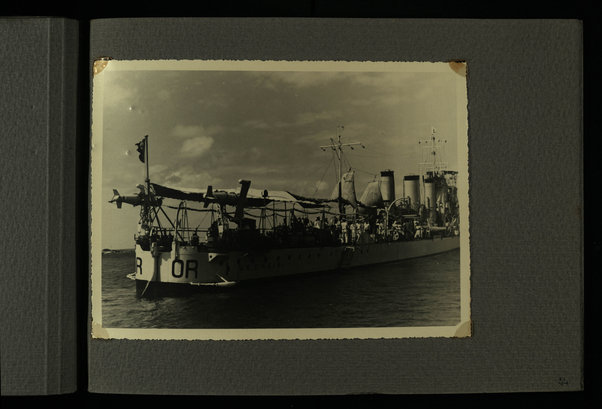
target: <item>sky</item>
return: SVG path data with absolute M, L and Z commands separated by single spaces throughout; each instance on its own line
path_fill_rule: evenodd
M 102 129 L 102 248 L 132 248 L 140 209 L 125 205 L 120 209 L 109 203 L 115 188 L 123 195 L 137 192 L 136 185 L 144 182 L 145 165 L 138 160 L 135 144 L 149 134 L 150 181 L 176 188 L 204 191 L 209 184 L 215 188 L 237 188 L 239 179 L 251 180 L 251 188 L 288 191 L 305 196 L 329 197 L 336 183 L 333 152 L 319 149 L 341 134 L 342 143 L 361 142 L 366 148 L 345 149 L 345 167 L 351 166 L 355 171 L 357 197 L 361 196 L 365 185 L 387 168 L 395 172 L 397 197 L 401 194 L 404 174 L 418 174 L 421 151 L 418 140 L 430 136 L 433 126 L 439 138 L 447 141 L 443 152 L 451 170 L 457 168 L 457 74 L 450 69 L 442 72 L 422 72 L 418 69 L 401 72 L 327 71 L 246 71 L 162 70 L 108 71 L 103 73 Z

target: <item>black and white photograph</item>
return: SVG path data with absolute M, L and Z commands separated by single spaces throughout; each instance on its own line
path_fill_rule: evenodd
M 92 113 L 91 254 L 92 337 L 99 338 L 145 339 L 321 339 L 471 336 L 470 291 L 467 67 L 464 62 L 119 61 L 97 60 L 94 66 Z

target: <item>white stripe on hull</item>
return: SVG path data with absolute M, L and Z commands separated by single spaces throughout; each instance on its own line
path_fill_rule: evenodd
M 223 254 L 197 250 L 195 246 L 180 246 L 170 252 L 164 252 L 155 260 L 150 251 L 145 251 L 136 245 L 136 280 L 188 284 L 231 282 L 332 270 L 344 268 L 383 263 L 430 255 L 451 250 L 459 247 L 459 236 L 430 240 L 423 240 L 365 244 L 353 246 L 272 249 L 252 252 L 232 251 Z

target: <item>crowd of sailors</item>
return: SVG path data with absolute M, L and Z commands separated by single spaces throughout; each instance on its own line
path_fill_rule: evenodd
M 452 217 L 446 217 L 439 226 L 435 224 L 416 216 L 410 217 L 397 217 L 389 219 L 383 214 L 362 217 L 354 215 L 328 217 L 323 214 L 312 221 L 305 215 L 298 217 L 293 213 L 289 219 L 283 217 L 275 227 L 256 228 L 254 224 L 251 229 L 232 229 L 220 219 L 215 220 L 205 232 L 207 245 L 211 246 L 219 244 L 227 246 L 233 244 L 242 245 L 246 242 L 253 241 L 260 245 L 265 239 L 281 245 L 313 245 L 317 244 L 328 245 L 347 244 L 351 245 L 360 243 L 408 240 L 417 240 L 431 238 L 436 234 L 447 235 L 457 235 L 457 220 Z M 150 241 L 156 242 L 163 247 L 170 247 L 174 236 L 170 229 L 158 229 L 153 232 L 153 236 Z M 204 240 L 199 237 L 200 230 L 196 229 L 190 234 L 182 234 L 187 236 L 187 240 L 182 240 L 182 244 L 203 245 Z
M 282 223 L 275 228 L 268 230 L 267 234 L 280 238 L 284 236 L 297 235 L 311 235 L 320 237 L 323 242 L 326 238 L 335 243 L 352 244 L 360 242 L 374 242 L 423 239 L 432 237 L 436 233 L 451 235 L 455 233 L 453 228 L 455 220 L 451 217 L 444 220 L 444 227 L 434 227 L 428 222 L 422 223 L 418 217 L 400 218 L 389 220 L 383 215 L 362 217 L 351 216 L 333 217 L 319 216 L 312 222 L 307 216 L 297 217 L 293 214 L 290 221 L 283 217 Z
M 334 217 L 331 218 L 318 216 L 312 223 L 308 217 L 297 218 L 293 215 L 290 225 L 286 225 L 286 219 L 276 230 L 289 230 L 293 233 L 327 232 L 338 242 L 345 244 L 352 244 L 362 241 L 406 240 L 421 239 L 429 237 L 431 233 L 429 226 L 422 226 L 417 219 L 396 220 L 389 224 L 389 229 L 386 228 L 386 221 L 384 218 Z

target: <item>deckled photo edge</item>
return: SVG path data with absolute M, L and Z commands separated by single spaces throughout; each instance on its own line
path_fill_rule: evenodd
M 101 239 L 102 213 L 97 203 L 101 201 L 102 173 L 103 76 L 102 72 L 119 71 L 158 70 L 291 71 L 362 71 L 393 72 L 397 71 L 442 72 L 451 68 L 448 62 L 386 62 L 296 61 L 236 61 L 232 60 L 214 61 L 184 60 L 111 60 L 93 79 L 91 155 L 92 166 L 91 191 L 91 274 L 92 334 L 93 338 L 117 339 L 249 340 L 276 339 L 290 340 L 301 339 L 344 339 L 357 338 L 368 339 L 391 338 L 454 337 L 471 336 L 470 285 L 469 206 L 468 165 L 468 105 L 466 76 L 458 75 L 458 171 L 466 176 L 458 180 L 458 199 L 462 215 L 461 232 L 461 321 L 458 325 L 449 327 L 404 327 L 341 329 L 236 329 L 158 329 L 104 328 L 102 324 L 102 284 Z

